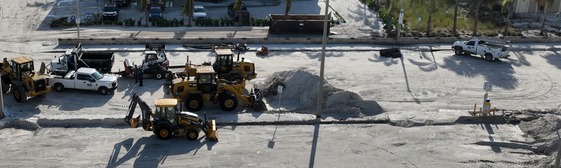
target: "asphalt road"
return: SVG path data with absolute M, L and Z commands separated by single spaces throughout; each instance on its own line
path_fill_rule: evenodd
M 157 139 L 152 133 L 137 129 L 120 127 L 114 128 L 44 128 L 33 131 L 6 129 L 0 131 L 0 138 L 4 144 L 0 148 L 0 167 L 176 167 L 381 167 L 478 167 L 482 166 L 501 167 L 526 167 L 531 159 L 538 159 L 541 155 L 524 155 L 529 151 L 524 148 L 524 144 L 503 141 L 507 139 L 514 140 L 523 140 L 523 136 L 518 134 L 519 130 L 511 125 L 470 125 L 436 126 L 405 128 L 382 124 L 378 125 L 350 125 L 328 124 L 329 125 L 253 126 L 219 127 L 219 142 L 210 142 L 202 138 L 196 141 L 190 141 L 183 137 L 175 137 L 166 141 Z M 490 138 L 496 142 L 483 143 Z

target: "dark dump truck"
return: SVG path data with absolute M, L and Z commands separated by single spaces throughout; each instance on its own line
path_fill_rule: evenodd
M 271 34 L 319 34 L 319 35 L 323 34 L 323 31 L 325 15 L 303 14 L 292 14 L 288 15 L 280 14 L 269 14 L 270 23 L 269 32 Z M 331 13 L 326 17 L 330 18 L 327 20 L 331 22 Z M 328 25 L 328 33 L 331 26 L 332 25 Z
M 49 69 L 50 72 L 56 75 L 63 75 L 67 73 L 71 70 L 77 70 L 77 68 L 86 67 L 93 68 L 101 73 L 105 74 L 110 73 L 114 63 L 114 53 L 105 51 L 86 51 L 80 43 L 73 49 L 66 50 L 64 54 L 57 56 L 51 61 Z

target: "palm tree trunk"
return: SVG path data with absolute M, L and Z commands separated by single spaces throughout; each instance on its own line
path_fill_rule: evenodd
M 289 12 L 291 8 L 291 4 L 292 0 L 286 0 L 286 1 L 285 15 L 288 15 Z
M 479 9 L 481 4 L 481 0 L 476 0 L 475 16 L 474 22 L 474 26 L 472 36 L 477 36 L 478 30 L 478 25 Z
M 453 36 L 457 36 L 457 20 L 458 8 L 458 4 L 457 0 L 455 0 L 454 14 L 453 27 Z
M 433 0 L 429 0 L 429 13 L 427 21 L 427 27 L 426 36 L 429 37 L 431 36 L 431 24 L 433 9 Z
M 542 28 L 542 34 L 545 35 L 546 35 L 545 29 L 546 15 L 547 10 L 546 8 L 548 4 L 547 5 L 547 0 L 545 2 L 543 15 Z

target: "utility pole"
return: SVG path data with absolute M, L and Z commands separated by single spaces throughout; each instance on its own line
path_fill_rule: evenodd
M 77 26 L 77 36 L 79 42 L 80 39 L 80 17 L 79 2 L 81 0 L 76 0 L 76 21 L 75 19 Z
M 401 7 L 398 20 L 397 38 L 400 38 L 401 28 L 403 23 L 404 11 L 404 0 L 401 0 Z
M 329 4 L 329 0 L 326 0 L 325 8 L 324 21 L 323 33 L 322 42 L 322 54 L 320 60 L 320 70 L 319 85 L 318 92 L 317 107 L 316 118 L 320 118 L 321 116 L 323 104 L 323 90 L 324 80 L 323 82 L 324 76 L 325 61 L 326 53 L 326 45 L 328 30 L 328 18 Z

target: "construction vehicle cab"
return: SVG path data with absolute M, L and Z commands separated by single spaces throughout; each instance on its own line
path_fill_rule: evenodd
M 178 103 L 177 99 L 169 98 L 163 98 L 155 100 L 155 108 L 154 112 L 136 93 L 133 94 L 131 102 L 129 106 L 129 110 L 128 114 L 125 118 L 125 122 L 133 128 L 137 128 L 141 123 L 144 130 L 151 131 L 160 139 L 166 140 L 173 136 L 185 135 L 190 140 L 197 140 L 201 131 L 206 134 L 207 139 L 214 141 L 218 141 L 215 120 L 208 121 L 200 119 L 197 114 L 188 112 L 183 112 L 178 109 Z M 137 105 L 141 108 L 141 115 L 135 118 L 132 118 Z
M 14 97 L 17 102 L 24 102 L 29 98 L 27 97 L 43 96 L 52 90 L 48 83 L 48 75 L 44 75 L 45 69 L 45 65 L 42 63 L 40 73 L 37 73 L 34 69 L 34 64 L 33 59 L 27 56 L 15 57 L 11 62 L 8 62 L 7 58 L 3 58 L 2 69 L 2 80 L 3 92 L 6 93 L 8 92 L 10 87 Z
M 250 80 L 255 79 L 257 75 L 255 72 L 255 67 L 253 62 L 248 59 L 243 58 L 242 57 L 240 61 L 239 54 L 235 59 L 231 49 L 218 49 L 214 49 L 216 56 L 216 60 L 212 65 L 214 70 L 218 75 L 218 79 L 225 79 L 229 81 L 233 81 Z
M 210 66 L 201 66 L 196 68 L 196 73 L 193 79 L 187 78 L 188 79 L 183 78 L 173 79 L 171 84 L 168 89 L 173 98 L 175 98 L 183 102 L 187 110 L 192 111 L 198 111 L 202 108 L 204 103 L 207 102 L 218 103 L 223 111 L 232 111 L 236 109 L 238 105 L 238 101 L 241 101 L 246 107 L 251 106 L 258 111 L 265 110 L 265 106 L 261 98 L 263 98 L 259 89 L 252 89 L 249 95 L 244 95 L 245 84 L 245 80 L 233 82 L 217 78 L 216 74 Z

